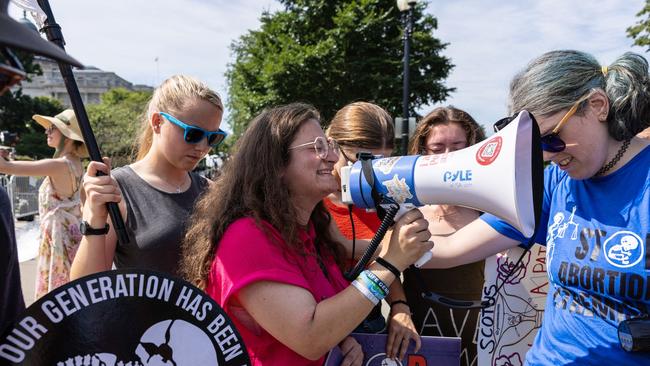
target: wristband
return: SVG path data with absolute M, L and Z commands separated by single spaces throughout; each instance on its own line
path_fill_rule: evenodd
M 369 290 L 380 300 L 384 298 L 389 292 L 388 286 L 382 281 L 373 273 L 369 270 L 364 270 L 357 279 L 362 283 L 366 285 Z
M 354 280 L 351 284 L 359 291 L 369 300 L 376 306 L 379 302 L 381 300 L 374 296 L 369 289 L 363 284 L 357 280 Z
M 387 269 L 392 273 L 394 274 L 396 278 L 400 278 L 400 271 L 393 265 L 391 263 L 380 257 L 377 257 L 375 261 L 382 266 Z
M 403 300 L 395 300 L 390 303 L 391 309 L 393 306 L 394 305 L 399 304 L 403 304 L 410 308 L 410 307 L 407 301 Z

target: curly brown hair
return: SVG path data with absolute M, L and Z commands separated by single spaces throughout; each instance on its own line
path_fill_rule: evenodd
M 250 217 L 254 218 L 259 228 L 266 233 L 270 241 L 275 239 L 261 221 L 266 221 L 279 231 L 288 251 L 301 255 L 306 255 L 298 239 L 299 224 L 296 222 L 297 212 L 291 203 L 289 190 L 282 180 L 281 172 L 289 163 L 289 147 L 302 124 L 307 121 L 313 119 L 320 122 L 320 114 L 310 104 L 294 103 L 265 110 L 254 119 L 236 145 L 234 155 L 225 166 L 222 174 L 198 202 L 189 221 L 191 224 L 182 245 L 182 256 L 180 264 L 180 272 L 185 279 L 203 289 L 205 288 L 211 266 L 217 252 L 219 243 L 229 225 L 239 218 Z M 315 227 L 317 252 L 332 256 L 342 269 L 343 247 L 328 233 L 331 216 L 320 201 L 313 211 L 310 219 Z
M 466 112 L 452 106 L 440 107 L 436 108 L 428 114 L 420 121 L 414 133 L 409 142 L 409 155 L 422 154 L 425 148 L 426 140 L 435 125 L 457 123 L 466 133 L 467 142 L 468 146 L 478 143 L 486 138 L 484 128 L 480 125 Z

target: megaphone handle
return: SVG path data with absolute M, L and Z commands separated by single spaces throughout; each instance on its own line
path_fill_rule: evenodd
M 394 218 L 394 222 L 396 222 L 407 212 L 415 208 L 415 206 L 410 204 L 402 204 Z M 415 267 L 419 268 L 431 259 L 433 255 L 432 254 L 431 252 L 427 252 L 421 256 L 414 264 Z
M 419 268 L 426 263 L 431 259 L 433 255 L 432 254 L 430 251 L 428 251 L 419 258 L 414 264 L 415 268 Z

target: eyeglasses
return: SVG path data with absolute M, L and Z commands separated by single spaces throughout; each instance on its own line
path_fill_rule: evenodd
M 2 94 L 13 86 L 17 84 L 27 76 L 19 60 L 8 48 L 4 47 L 0 51 L 4 57 L 6 63 L 0 63 L 0 94 Z
M 338 152 L 340 151 L 338 143 L 332 139 L 327 140 L 327 139 L 321 136 L 317 136 L 314 141 L 294 146 L 288 148 L 288 150 L 291 150 L 311 145 L 313 145 L 317 156 L 321 159 L 325 160 L 329 154 L 330 150 L 338 157 Z
M 550 134 L 545 135 L 540 138 L 542 150 L 549 152 L 559 152 L 563 151 L 566 147 L 566 143 L 559 137 L 559 132 L 562 127 L 576 112 L 579 106 L 594 94 L 593 90 L 589 92 L 589 93 L 577 100 L 562 118 L 551 132 Z
M 46 128 L 45 133 L 49 135 L 49 134 L 53 133 L 53 132 L 58 129 L 53 125 L 50 125 L 50 127 Z
M 354 159 L 354 160 L 349 158 L 347 154 L 345 153 L 344 149 L 340 147 L 340 144 L 339 146 L 339 150 L 338 150 L 349 163 L 354 163 L 359 159 Z
M 561 152 L 566 148 L 566 144 L 559 136 L 559 131 L 563 126 L 577 111 L 580 105 L 592 96 L 596 91 L 592 89 L 590 92 L 576 101 L 558 123 L 554 129 L 549 134 L 545 135 L 540 138 L 542 151 L 551 152 Z M 513 115 L 499 120 L 493 124 L 494 131 L 498 132 L 504 128 L 520 114 L 518 112 Z
M 205 136 L 207 138 L 207 142 L 210 147 L 216 147 L 223 142 L 227 135 L 227 133 L 220 129 L 217 131 L 208 131 L 199 127 L 188 125 L 169 114 L 161 111 L 159 114 L 172 123 L 180 127 L 184 130 L 184 139 L 187 143 L 196 144 L 202 141 Z

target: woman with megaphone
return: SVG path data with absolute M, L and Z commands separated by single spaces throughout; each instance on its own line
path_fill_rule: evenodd
M 338 182 L 332 173 L 339 154 L 338 146 L 335 141 L 326 137 L 320 125 L 320 114 L 310 105 L 296 103 L 265 110 L 254 119 L 236 145 L 235 153 L 214 185 L 197 204 L 183 248 L 182 270 L 186 278 L 210 294 L 232 319 L 244 340 L 253 365 L 322 365 L 328 351 L 339 344 L 344 356 L 344 365 L 362 365 L 363 353 L 359 344 L 349 335 L 366 317 L 377 303 L 389 293 L 388 286 L 397 279 L 393 272 L 374 262 L 350 284 L 342 275 L 344 247 L 330 235 L 330 217 L 321 200 L 338 189 Z M 399 270 L 406 268 L 432 247 L 426 221 L 417 210 L 408 212 L 396 223 L 389 244 L 379 255 Z
M 552 162 L 545 171 L 541 222 L 532 241 L 502 220 L 488 213 L 448 237 L 434 238 L 433 258 L 425 267 L 445 268 L 482 259 L 524 242 L 546 244 L 546 266 L 549 277 L 548 295 L 542 326 L 526 359 L 527 365 L 648 365 L 648 353 L 632 352 L 642 344 L 638 331 L 650 312 L 650 281 L 647 243 L 650 237 L 650 142 L 634 136 L 650 125 L 650 83 L 647 61 L 640 55 L 626 52 L 609 66 L 601 66 L 594 57 L 584 52 L 566 50 L 548 52 L 530 62 L 510 83 L 510 112 L 528 111 L 534 115 L 540 130 L 544 160 Z M 563 230 L 552 230 L 553 217 L 570 217 L 577 227 L 576 235 L 565 235 Z

